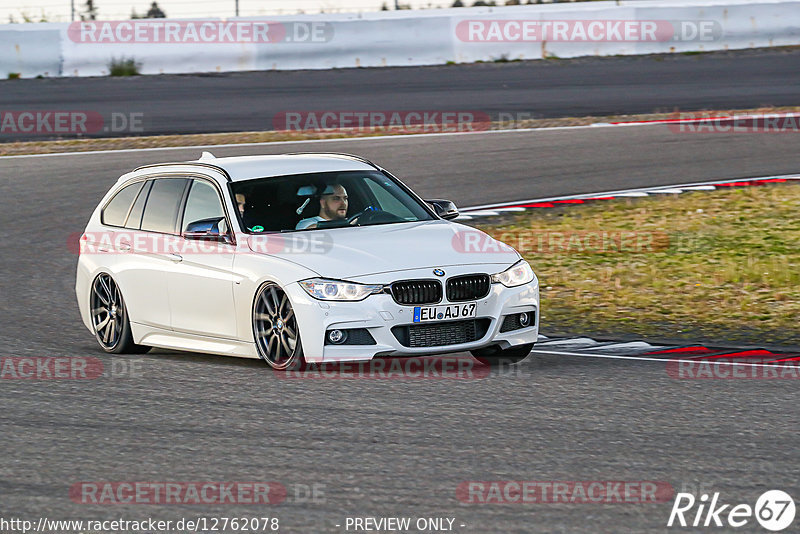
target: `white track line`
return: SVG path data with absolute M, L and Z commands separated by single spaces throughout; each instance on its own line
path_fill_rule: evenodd
M 546 349 L 538 350 L 534 348 L 531 354 L 552 354 L 562 356 L 570 356 L 592 358 L 619 359 L 625 360 L 648 361 L 663 363 L 675 362 L 692 363 L 696 364 L 700 362 L 707 363 L 714 365 L 739 365 L 751 367 L 784 367 L 784 365 L 776 364 L 764 364 L 731 362 L 731 361 L 724 362 L 707 360 L 696 360 L 674 359 L 655 358 L 632 356 L 623 356 L 600 354 L 582 353 L 558 351 L 551 351 Z
M 500 214 L 500 210 L 476 210 L 469 213 L 470 216 L 479 217 L 496 216 Z
M 716 188 L 715 186 L 711 185 L 706 185 L 702 186 L 695 186 L 685 187 L 681 188 L 687 191 L 704 191 L 715 190 Z
M 651 193 L 679 191 L 679 189 L 690 190 L 714 190 L 716 185 L 725 183 L 754 181 L 775 179 L 800 180 L 800 174 L 784 174 L 776 175 L 741 178 L 728 178 L 711 181 L 680 184 L 675 184 L 620 190 L 590 193 L 522 200 L 466 207 L 459 209 L 467 215 L 472 215 L 471 211 L 491 211 L 517 204 L 526 204 L 551 202 L 559 200 L 584 199 L 592 199 L 598 197 L 644 197 Z
M 625 121 L 609 123 L 594 123 L 599 125 L 608 124 L 616 126 L 634 126 L 644 124 L 658 125 L 669 124 L 721 122 L 728 122 L 740 120 L 775 118 L 793 118 L 800 117 L 800 113 L 796 112 L 776 113 L 767 113 L 757 114 L 750 113 L 742 114 L 711 116 L 697 116 L 693 117 L 689 116 L 684 118 L 642 121 Z M 684 112 L 689 115 L 694 112 Z
M 684 190 L 683 189 L 673 188 L 668 188 L 664 189 L 655 189 L 649 192 L 651 193 L 666 194 L 680 194 L 684 192 Z
M 640 192 L 628 192 L 624 193 L 621 193 L 614 196 L 625 197 L 645 197 L 649 196 L 648 193 Z

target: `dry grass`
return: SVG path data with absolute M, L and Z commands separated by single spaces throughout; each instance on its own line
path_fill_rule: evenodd
M 635 334 L 656 339 L 694 338 L 772 344 L 800 345 L 800 185 L 777 185 L 658 196 L 638 199 L 613 200 L 546 210 L 533 210 L 521 215 L 511 224 L 481 227 L 494 235 L 499 234 L 521 249 L 538 274 L 542 290 L 542 326 L 544 332 Z M 586 246 L 586 236 L 597 236 L 592 232 L 607 232 L 610 237 L 623 235 L 629 245 L 607 250 L 597 238 Z M 549 246 L 552 238 L 563 239 L 562 246 Z M 572 246 L 568 246 L 570 232 L 577 233 Z

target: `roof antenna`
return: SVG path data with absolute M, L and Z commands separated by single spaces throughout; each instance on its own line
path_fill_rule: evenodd
M 201 155 L 200 160 L 216 159 L 215 157 L 212 153 L 207 151 L 203 151 Z

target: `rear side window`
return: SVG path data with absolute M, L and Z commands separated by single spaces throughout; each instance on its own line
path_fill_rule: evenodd
M 114 226 L 124 226 L 132 204 L 145 182 L 137 182 L 121 189 L 104 208 L 101 214 L 101 220 L 103 224 Z
M 152 185 L 152 180 L 146 182 L 145 186 L 141 190 L 131 209 L 125 225 L 126 228 L 138 230 L 140 229 L 143 212 L 150 188 Z
M 196 221 L 212 218 L 224 218 L 225 214 L 223 210 L 219 196 L 216 189 L 212 185 L 205 181 L 201 180 L 194 180 L 189 194 L 187 200 L 183 220 L 183 231 L 185 232 L 189 224 Z
M 161 178 L 154 181 L 146 203 L 141 225 L 141 230 L 165 233 L 175 233 L 178 210 L 187 184 L 189 180 L 181 178 Z

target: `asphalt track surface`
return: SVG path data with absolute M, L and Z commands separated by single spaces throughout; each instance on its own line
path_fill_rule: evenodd
M 727 109 L 796 105 L 800 80 L 800 48 L 764 49 L 694 55 L 665 55 L 475 64 L 453 66 L 254 72 L 219 74 L 146 76 L 131 78 L 64 78 L 0 81 L 0 110 L 51 110 L 93 111 L 102 114 L 108 122 L 111 113 L 142 113 L 144 135 L 273 130 L 273 116 L 285 111 L 390 111 L 397 110 L 474 111 L 486 113 L 496 120 L 502 114 L 532 118 Z M 0 140 L 25 138 L 20 135 L 2 135 Z M 91 136 L 118 136 L 113 132 L 100 132 Z
M 124 519 L 275 515 L 285 532 L 342 532 L 346 516 L 455 517 L 456 532 L 654 532 L 691 530 L 665 528 L 672 504 L 463 504 L 456 497 L 457 485 L 470 480 L 588 481 L 592 480 L 661 481 L 681 490 L 719 492 L 722 502 L 754 504 L 761 492 L 775 488 L 800 497 L 800 465 L 794 460 L 798 447 L 797 386 L 793 380 L 705 380 L 672 378 L 664 361 L 635 361 L 537 353 L 513 372 L 472 380 L 280 380 L 260 362 L 158 350 L 143 356 L 105 356 L 79 321 L 73 289 L 76 258 L 65 245 L 69 234 L 81 231 L 95 204 L 119 174 L 139 164 L 198 157 L 197 148 L 162 151 L 0 159 L 2 296 L 0 351 L 1 356 L 82 356 L 99 358 L 110 376 L 93 380 L 0 380 L 0 516 L 30 519 Z M 217 155 L 273 153 L 295 150 L 349 151 L 365 155 L 388 167 L 425 196 L 452 198 L 463 206 L 545 196 L 797 172 L 796 135 L 731 134 L 676 134 L 663 125 L 380 139 L 216 149 Z M 278 481 L 289 489 L 289 500 L 277 506 L 83 505 L 69 500 L 69 487 L 80 481 Z M 320 484 L 325 494 L 314 504 L 295 498 L 295 487 Z M 742 532 L 762 531 L 752 521 Z

